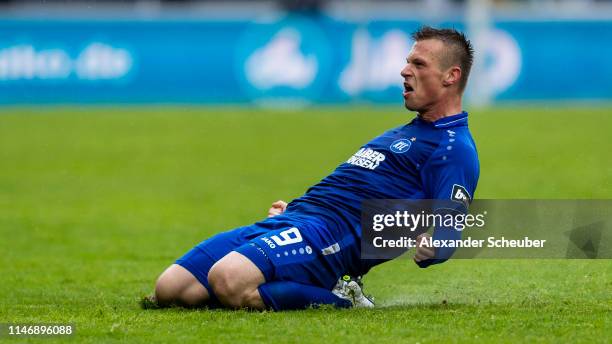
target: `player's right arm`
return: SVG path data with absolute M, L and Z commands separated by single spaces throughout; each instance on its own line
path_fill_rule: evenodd
M 273 217 L 281 214 L 285 212 L 288 203 L 282 200 L 277 200 L 279 201 L 274 202 L 271 207 L 268 211 L 268 217 Z

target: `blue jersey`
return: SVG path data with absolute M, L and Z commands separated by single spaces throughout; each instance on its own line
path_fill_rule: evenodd
M 272 217 L 248 226 L 221 233 L 200 243 L 176 262 L 188 270 L 209 290 L 207 275 L 212 265 L 233 250 L 247 257 L 260 269 L 266 281 L 291 281 L 331 289 L 342 274 L 363 275 L 372 267 L 389 259 L 361 259 L 361 202 L 367 199 L 448 199 L 457 202 L 457 209 L 466 210 L 474 194 L 479 176 L 479 164 L 475 146 L 467 126 L 467 112 L 429 123 L 417 117 L 408 124 L 388 131 L 361 147 L 332 173 L 289 204 L 284 214 Z M 453 249 L 440 248 L 436 250 L 436 257 L 419 263 L 423 267 L 444 261 L 452 255 Z M 456 240 L 460 238 L 460 231 L 435 228 L 433 237 L 437 240 Z
M 418 117 L 407 124 L 387 131 L 361 147 L 345 162 L 338 166 L 334 172 L 309 189 L 303 196 L 292 201 L 287 208 L 288 213 L 295 212 L 317 216 L 327 223 L 329 227 L 342 231 L 350 230 L 356 238 L 361 238 L 361 202 L 366 199 L 451 199 L 467 206 L 473 197 L 479 177 L 479 162 L 476 147 L 468 128 L 467 111 L 432 122 L 428 122 Z M 435 240 L 438 231 L 433 231 Z

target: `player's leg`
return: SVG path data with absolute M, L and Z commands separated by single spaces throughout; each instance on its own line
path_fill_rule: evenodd
M 251 225 L 218 234 L 204 241 L 189 251 L 163 272 L 158 279 L 155 288 L 155 300 L 158 306 L 164 306 L 175 305 L 193 307 L 205 305 L 212 308 L 220 306 L 218 301 L 208 282 L 208 274 L 212 266 L 235 248 L 240 246 L 249 240 L 268 231 L 267 228 Z
M 163 306 L 178 305 L 186 307 L 195 307 L 203 305 L 209 300 L 209 294 L 207 290 L 196 278 L 193 274 L 183 267 L 177 264 L 171 264 L 159 277 L 156 283 L 155 290 L 155 300 L 159 306 Z
M 207 275 L 210 268 L 218 259 L 213 255 L 207 252 L 211 249 L 206 247 L 209 241 L 219 241 L 216 236 L 201 243 L 189 251 L 163 272 L 159 277 L 156 283 L 155 290 L 155 301 L 158 306 L 164 307 L 174 305 L 188 307 L 196 307 L 206 305 L 210 307 L 219 306 L 215 296 L 212 292 L 207 280 Z M 214 246 L 216 249 L 222 249 L 224 254 L 231 251 L 232 247 L 224 247 L 221 242 Z
M 220 302 L 227 307 L 234 308 L 248 308 L 260 310 L 270 308 L 277 311 L 286 310 L 304 309 L 314 305 L 327 304 L 342 308 L 352 307 L 351 301 L 341 298 L 324 288 L 290 281 L 274 281 L 266 283 L 264 273 L 248 258 L 240 253 L 233 251 L 223 258 L 212 267 L 208 275 L 209 282 Z
M 261 310 L 266 308 L 259 294 L 258 287 L 265 282 L 265 277 L 261 270 L 248 258 L 238 252 L 232 251 L 212 266 L 208 275 L 208 280 L 212 289 L 217 296 L 220 302 L 227 307 L 234 308 L 249 308 Z
M 256 309 L 271 308 L 275 310 L 302 309 L 317 304 L 331 304 L 340 307 L 350 307 L 352 302 L 340 298 L 332 293 L 331 289 L 338 279 L 339 273 L 334 270 L 343 270 L 340 245 L 321 224 L 322 223 L 294 223 L 268 233 L 252 240 L 247 244 L 241 246 L 217 262 L 210 270 L 208 278 L 213 291 L 224 305 L 234 308 L 248 307 Z

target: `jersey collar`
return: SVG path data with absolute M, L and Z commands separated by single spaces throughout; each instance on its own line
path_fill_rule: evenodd
M 467 125 L 467 120 L 468 114 L 466 111 L 462 111 L 461 113 L 454 115 L 441 118 L 434 122 L 433 121 L 433 125 L 437 128 L 442 128 L 460 126 Z
M 455 115 L 444 117 L 433 122 L 428 122 L 424 120 L 418 116 L 414 119 L 412 123 L 416 122 L 421 123 L 428 125 L 432 125 L 437 128 L 446 128 L 460 126 L 466 126 L 467 122 L 468 112 L 464 111 L 460 113 Z

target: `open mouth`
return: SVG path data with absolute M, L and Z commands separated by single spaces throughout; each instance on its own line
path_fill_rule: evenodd
M 414 91 L 414 88 L 410 85 L 408 83 L 404 83 L 404 96 L 406 96 L 410 94 L 410 93 Z

